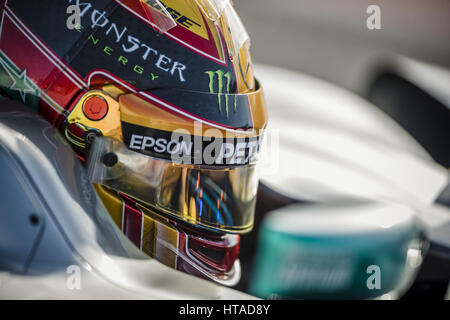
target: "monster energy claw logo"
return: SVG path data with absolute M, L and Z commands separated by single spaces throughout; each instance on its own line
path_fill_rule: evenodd
M 225 98 L 225 112 L 228 119 L 229 113 L 229 104 L 231 84 L 232 78 L 230 72 L 224 73 L 221 69 L 216 71 L 208 71 L 204 72 L 209 76 L 209 90 L 211 94 L 217 94 L 219 108 L 219 112 L 222 112 L 222 96 L 226 97 Z M 236 113 L 237 105 L 237 94 L 233 95 L 234 99 L 234 110 Z M 217 76 L 217 91 L 215 90 L 216 74 Z M 226 85 L 224 82 L 226 78 Z

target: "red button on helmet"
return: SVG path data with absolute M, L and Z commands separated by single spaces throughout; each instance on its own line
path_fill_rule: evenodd
M 104 118 L 108 111 L 108 105 L 106 101 L 101 97 L 99 96 L 92 96 L 87 99 L 83 105 L 83 112 L 87 118 L 91 120 L 96 121 L 100 120 Z

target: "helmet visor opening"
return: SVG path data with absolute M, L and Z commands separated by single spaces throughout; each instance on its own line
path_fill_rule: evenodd
M 236 233 L 244 233 L 252 229 L 258 181 L 257 172 L 255 164 L 251 164 L 239 166 L 226 166 L 188 165 L 175 163 L 138 153 L 129 149 L 120 141 L 110 138 L 96 138 L 92 146 L 88 163 L 88 174 L 92 182 L 100 184 L 128 195 L 167 215 L 214 231 Z

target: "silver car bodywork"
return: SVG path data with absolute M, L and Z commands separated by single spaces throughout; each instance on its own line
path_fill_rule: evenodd
M 0 299 L 214 299 L 247 299 L 252 297 L 241 293 L 171 269 L 141 253 L 116 227 L 86 176 L 84 169 L 62 137 L 51 125 L 35 113 L 10 100 L 0 100 Z

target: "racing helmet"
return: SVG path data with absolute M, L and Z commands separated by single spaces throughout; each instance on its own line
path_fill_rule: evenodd
M 239 235 L 252 229 L 258 181 L 256 162 L 268 118 L 262 88 L 254 76 L 249 51 L 250 43 L 248 35 L 230 1 L 224 0 L 49 0 L 41 1 L 11 0 L 2 2 L 2 16 L 0 36 L 0 87 L 3 94 L 16 98 L 37 111 L 59 128 L 86 166 L 89 175 L 111 216 L 133 242 L 145 252 L 172 267 L 227 284 L 236 281 L 238 272 Z

